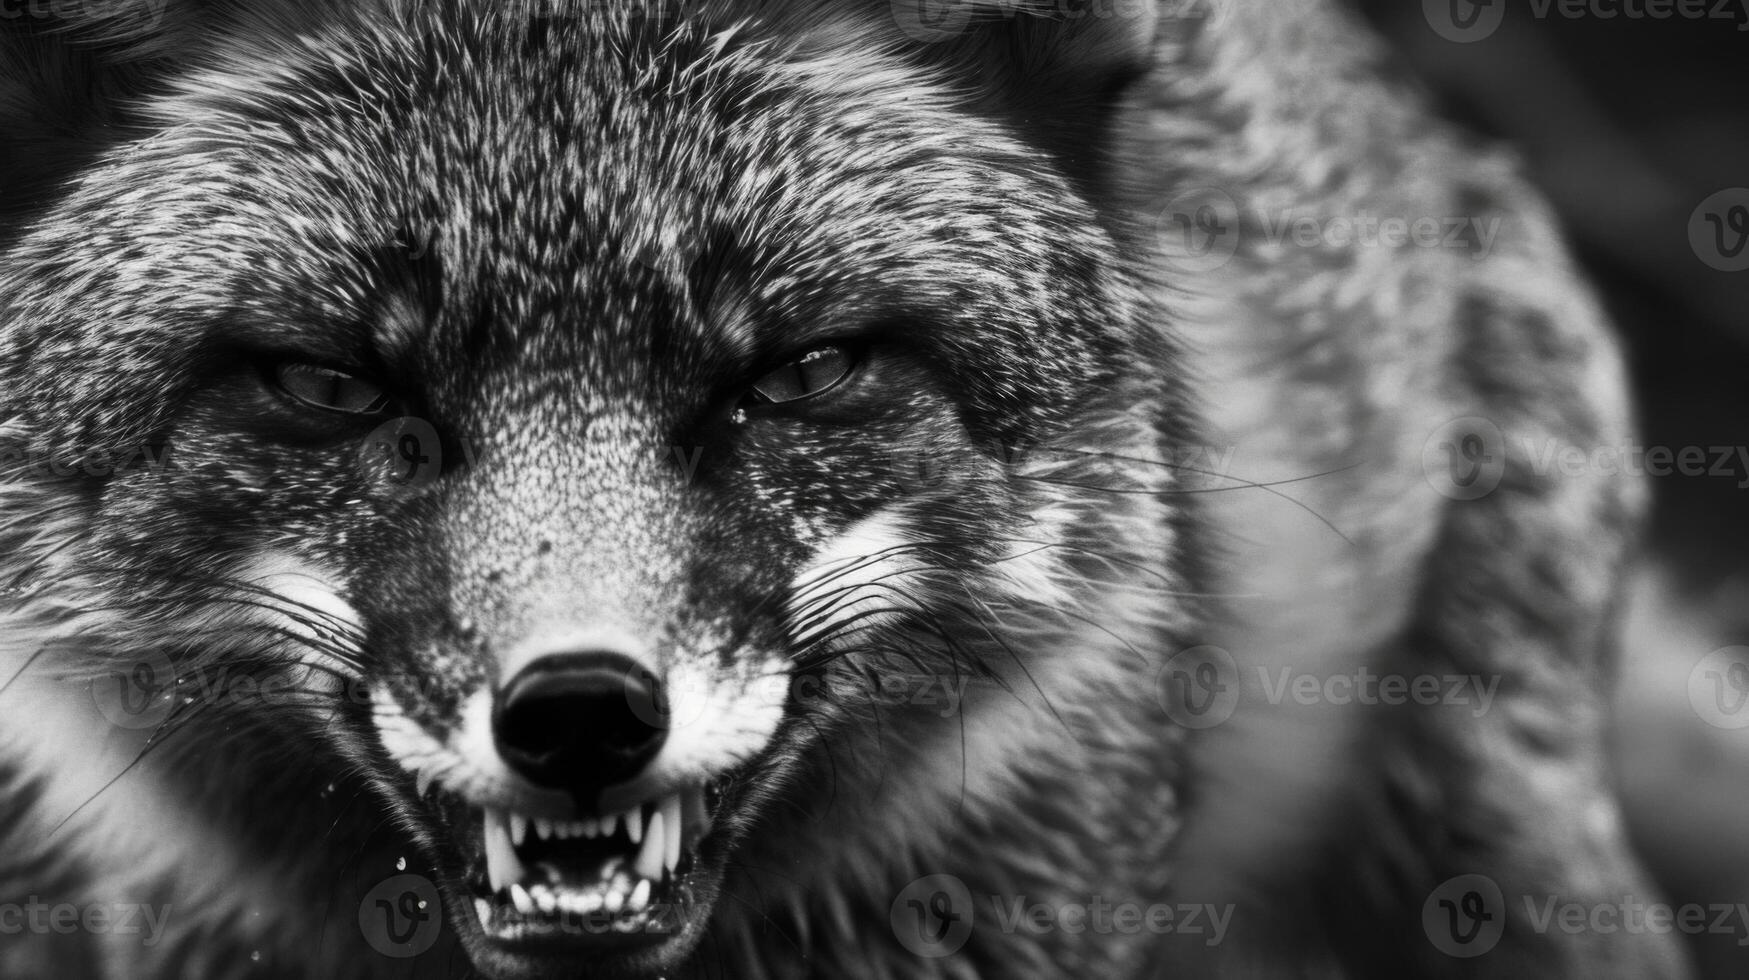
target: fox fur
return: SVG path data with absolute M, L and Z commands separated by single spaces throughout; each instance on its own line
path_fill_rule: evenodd
M 1546 209 L 1505 155 L 1440 123 L 1354 16 L 1327 0 L 924 5 L 878 0 L 89 0 L 0 21 L 0 431 L 10 475 L 0 487 L 0 903 L 142 904 L 167 911 L 156 942 L 100 930 L 0 935 L 0 976 L 1198 977 L 1682 977 L 1681 957 L 1662 937 L 1532 930 L 1521 897 L 1594 904 L 1651 894 L 1626 846 L 1600 752 L 1616 605 L 1641 510 L 1641 487 L 1618 475 L 1546 473 L 1533 450 L 1620 445 L 1631 431 L 1617 350 Z M 470 927 L 468 804 L 520 804 L 528 792 L 469 754 L 470 722 L 527 637 L 578 626 L 639 636 L 695 722 L 669 738 L 660 779 L 720 781 L 724 793 L 677 938 L 655 954 L 548 963 L 502 953 Z M 1493 708 L 1343 712 L 1250 706 L 1206 733 L 1180 727 L 1158 681 L 1176 653 L 1211 644 L 1253 668 L 1492 678 Z M 984 906 L 963 949 L 931 958 L 901 941 L 891 911 L 909 883 L 934 874 L 1025 901 L 1231 904 L 1230 938 L 998 928 Z M 263 356 L 371 369 L 442 442 L 441 464 L 418 486 L 395 482 L 359 431 L 293 416 L 258 392 Z M 722 414 L 724 395 L 785 351 L 859 330 L 869 347 L 860 381 L 816 418 Z M 1422 903 L 1443 881 L 1484 874 L 1507 895 L 1505 938 L 1484 957 L 1451 958 L 1426 941 Z M 359 907 L 374 886 L 404 872 L 438 883 L 444 931 L 418 958 L 385 957 L 360 935 Z M 1440 494 L 1423 465 L 1434 432 L 1476 416 L 1508 435 L 1498 489 L 1476 500 Z M 1272 241 L 1266 219 L 1464 218 L 1466 249 Z M 92 692 L 122 663 L 174 678 L 157 724 L 116 727 Z M 1231 258 L 1210 266 L 1160 229 L 1198 194 L 1230 207 Z M 951 681 L 955 710 L 880 694 Z M 1232 447 L 1222 468 L 1185 461 L 1191 447 Z

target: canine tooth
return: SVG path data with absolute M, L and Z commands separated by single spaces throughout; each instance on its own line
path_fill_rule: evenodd
M 532 898 L 528 892 L 520 883 L 510 885 L 511 899 L 518 912 L 525 915 L 532 914 L 536 908 Z
M 509 814 L 509 823 L 512 842 L 520 847 L 525 841 L 529 824 L 529 818 L 519 814 Z
M 635 806 L 624 813 L 623 817 L 630 840 L 635 845 L 639 844 L 642 838 L 644 826 L 642 806 Z
M 643 844 L 638 854 L 635 866 L 636 873 L 645 879 L 655 879 L 660 876 L 667 849 L 665 835 L 668 831 L 665 825 L 665 812 L 659 809 L 651 814 L 644 836 Z
M 675 793 L 662 802 L 665 839 L 664 866 L 668 871 L 673 871 L 678 863 L 684 836 L 684 827 L 681 817 L 681 797 Z M 656 877 L 650 874 L 645 877 Z
M 683 795 L 683 826 L 700 837 L 708 829 L 709 814 L 705 804 L 705 795 L 702 787 L 687 790 Z
M 641 912 L 647 905 L 653 890 L 651 879 L 646 878 L 640 880 L 627 903 L 627 910 L 633 912 Z
M 494 892 L 520 881 L 525 875 L 525 870 L 512 845 L 506 813 L 498 810 L 486 809 L 484 818 L 483 833 L 489 885 Z

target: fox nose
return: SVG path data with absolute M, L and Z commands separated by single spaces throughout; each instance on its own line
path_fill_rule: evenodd
M 662 686 L 650 672 L 630 657 L 609 650 L 547 655 L 527 665 L 505 684 L 497 696 L 493 718 L 494 736 L 499 754 L 511 768 L 540 786 L 571 791 L 626 782 L 641 773 L 660 750 L 667 734 L 660 721 L 667 716 Z

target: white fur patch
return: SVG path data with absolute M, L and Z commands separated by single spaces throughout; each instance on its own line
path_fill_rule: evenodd
M 854 623 L 859 630 L 892 618 L 901 604 L 902 579 L 921 566 L 895 508 L 886 508 L 860 520 L 821 547 L 810 564 L 794 578 L 788 610 L 795 643 L 799 648 L 821 636 L 834 635 Z
M 335 633 L 358 633 L 363 628 L 359 614 L 342 596 L 343 589 L 338 577 L 329 574 L 317 564 L 284 551 L 269 550 L 263 552 L 247 567 L 242 576 L 244 580 L 281 598 L 289 607 L 303 613 L 301 617 L 282 615 L 274 616 L 277 625 L 305 638 L 327 640 Z M 311 624 L 303 620 L 314 618 L 321 627 L 332 627 L 317 633 Z
M 259 623 L 287 637 L 300 662 L 310 667 L 299 682 L 306 690 L 339 693 L 343 677 L 355 673 L 336 652 L 356 650 L 363 623 L 357 611 L 343 596 L 339 576 L 331 575 L 318 564 L 285 551 L 269 549 L 258 554 L 241 572 L 240 579 L 266 593 L 254 597 L 261 605 L 248 607 L 242 618 L 251 623 Z M 274 608 L 276 600 L 283 605 L 283 610 Z

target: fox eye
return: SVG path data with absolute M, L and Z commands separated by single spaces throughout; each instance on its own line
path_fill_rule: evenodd
M 848 377 L 855 366 L 855 357 L 845 347 L 825 346 L 808 352 L 797 359 L 767 374 L 753 384 L 746 401 L 748 406 L 766 406 L 787 404 L 818 396 L 836 387 Z
M 301 403 L 317 409 L 351 415 L 367 415 L 381 413 L 390 405 L 390 396 L 376 384 L 335 369 L 309 364 L 286 364 L 275 368 L 275 380 L 284 392 Z

